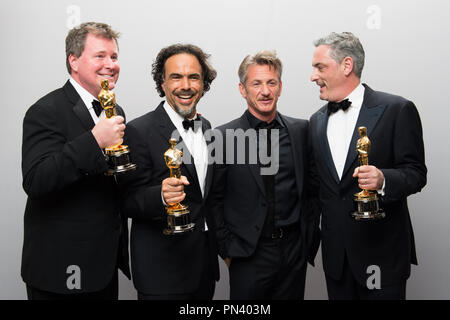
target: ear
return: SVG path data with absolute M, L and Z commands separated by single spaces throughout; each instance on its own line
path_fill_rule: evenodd
M 72 54 L 70 54 L 68 60 L 71 67 L 72 71 L 78 72 L 78 68 L 79 58 L 75 56 Z
M 244 85 L 240 82 L 239 83 L 239 90 L 243 98 L 246 99 L 247 95 L 246 89 Z
M 345 76 L 349 76 L 352 73 L 354 65 L 353 60 L 351 57 L 348 56 L 344 58 L 341 64 L 342 68 L 343 68 L 344 74 Z
M 278 97 L 280 97 L 282 92 L 282 82 L 280 78 L 279 82 L 280 80 L 280 89 L 278 95 Z

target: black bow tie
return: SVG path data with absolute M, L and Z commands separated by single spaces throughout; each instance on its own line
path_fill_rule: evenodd
M 97 116 L 99 117 L 103 109 L 99 101 L 95 100 L 93 100 L 92 103 L 92 105 Z
M 187 131 L 188 131 L 190 127 L 192 130 L 192 131 L 196 132 L 199 127 L 201 127 L 201 121 L 200 117 L 197 116 L 196 118 L 192 120 L 186 119 L 183 120 L 182 124 L 184 129 Z M 194 123 L 197 121 L 197 124 Z
M 346 99 L 342 101 L 337 103 L 335 102 L 328 102 L 328 108 L 327 106 L 328 111 L 328 115 L 332 114 L 336 112 L 341 109 L 344 111 L 345 111 L 350 107 L 351 103 L 352 102 L 348 100 L 350 99 Z

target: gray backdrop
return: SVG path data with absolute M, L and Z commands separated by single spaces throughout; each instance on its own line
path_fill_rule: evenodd
M 450 237 L 447 231 L 450 219 L 447 211 L 449 171 L 449 147 L 444 142 L 444 130 L 450 114 L 445 86 L 450 73 L 449 20 L 450 3 L 446 0 L 410 1 L 366 0 L 316 0 L 312 1 L 266 0 L 237 0 L 105 1 L 2 0 L 0 4 L 0 37 L 2 45 L 0 64 L 1 111 L 3 115 L 0 135 L 2 139 L 0 241 L 0 299 L 23 299 L 27 296 L 20 275 L 20 268 L 23 233 L 23 215 L 26 197 L 21 186 L 21 154 L 22 120 L 27 108 L 43 95 L 63 85 L 68 77 L 65 65 L 64 41 L 68 28 L 86 21 L 99 21 L 108 23 L 121 33 L 120 50 L 121 75 L 116 91 L 117 100 L 125 109 L 129 121 L 155 108 L 160 101 L 150 74 L 151 64 L 162 47 L 178 42 L 197 44 L 212 55 L 212 63 L 218 72 L 218 77 L 199 105 L 199 110 L 216 126 L 241 115 L 246 106 L 238 91 L 237 68 L 245 55 L 264 49 L 276 49 L 284 64 L 283 92 L 278 105 L 280 111 L 294 117 L 307 118 L 323 104 L 318 97 L 318 87 L 309 81 L 313 48 L 312 41 L 332 31 L 352 31 L 359 37 L 366 51 L 366 63 L 362 79 L 374 89 L 399 94 L 415 102 L 421 115 L 426 149 L 426 162 L 429 170 L 427 187 L 421 192 L 408 198 L 416 238 L 419 266 L 413 268 L 407 291 L 408 299 L 450 299 Z M 320 254 L 315 268 L 308 268 L 306 299 L 327 299 Z M 228 299 L 228 273 L 221 261 L 221 279 L 217 286 L 215 299 Z M 130 281 L 120 276 L 120 299 L 135 299 L 136 293 Z

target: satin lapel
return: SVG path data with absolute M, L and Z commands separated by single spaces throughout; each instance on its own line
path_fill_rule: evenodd
M 344 177 L 349 169 L 351 168 L 353 163 L 357 158 L 356 143 L 359 138 L 358 127 L 363 126 L 367 127 L 367 135 L 370 140 L 370 136 L 378 121 L 384 112 L 386 105 L 381 104 L 377 104 L 376 100 L 374 96 L 374 91 L 365 85 L 366 89 L 365 90 L 364 99 L 352 137 L 349 147 L 342 177 Z M 369 159 L 370 161 L 370 154 Z
M 94 121 L 89 111 L 71 83 L 67 81 L 63 88 L 70 101 L 72 102 L 73 106 L 72 110 L 78 118 L 86 130 L 91 130 L 95 125 Z
M 213 174 L 213 165 L 210 156 L 210 151 L 209 146 L 212 141 L 210 140 L 212 139 L 206 139 L 205 133 L 206 131 L 211 129 L 210 125 L 208 125 L 207 120 L 206 122 L 202 116 L 202 126 L 203 136 L 205 137 L 205 141 L 207 145 L 208 161 L 207 170 L 205 180 L 204 198 L 205 200 L 207 196 L 210 188 L 212 184 Z
M 83 102 L 80 98 L 76 104 L 74 105 L 73 110 L 76 115 L 85 128 L 85 129 L 90 130 L 95 126 L 94 120 L 93 120 L 91 115 Z
M 124 109 L 118 106 L 120 105 L 115 105 L 120 108 L 116 108 L 117 110 L 117 114 L 125 118 L 125 123 L 126 121 L 126 119 L 125 114 L 123 110 Z
M 163 107 L 164 102 L 161 102 L 155 111 L 158 120 L 160 119 L 159 125 L 161 129 L 159 131 L 165 141 L 167 141 L 167 148 L 170 148 L 169 140 L 174 137 L 178 142 L 176 148 L 183 151 L 183 166 L 185 166 L 188 172 L 191 177 L 188 180 L 192 183 L 194 179 L 198 185 L 198 180 L 193 158 L 190 153 L 177 129 L 170 119 Z
M 318 139 L 319 149 L 332 178 L 337 183 L 339 183 L 339 178 L 332 157 L 331 152 L 328 141 L 327 134 L 327 130 L 328 116 L 326 112 L 327 109 L 325 107 L 324 111 L 319 112 L 317 116 L 317 132 L 316 132 Z
M 265 189 L 263 181 L 261 175 L 261 168 L 257 163 L 255 164 L 248 163 L 247 166 L 253 177 L 255 181 L 263 195 L 265 195 Z M 241 126 L 238 126 L 245 132 L 250 129 L 250 125 L 247 118 L 245 113 L 240 117 L 240 122 Z M 250 146 L 252 145 L 257 146 L 257 139 L 256 135 L 249 135 L 249 148 L 245 149 L 247 160 L 250 160 L 249 150 L 251 150 Z M 236 144 L 234 147 L 235 153 L 238 151 Z M 235 160 L 237 159 L 237 155 L 235 154 Z M 257 147 L 253 149 L 257 150 Z M 259 156 L 257 155 L 256 159 Z
M 195 184 L 199 184 L 196 170 L 194 160 L 187 147 L 185 143 L 180 136 L 179 141 L 176 147 L 181 150 L 183 151 L 183 166 L 185 166 L 188 172 L 191 177 L 188 179 L 192 185 L 195 180 Z
M 296 177 L 297 188 L 300 194 L 303 189 L 303 181 L 302 177 L 303 173 L 301 170 L 304 166 L 303 162 L 303 158 L 301 152 L 301 147 L 300 149 L 301 141 L 300 136 L 301 134 L 285 117 L 279 114 L 287 128 L 289 137 L 292 154 L 293 155 L 295 175 Z
M 168 149 L 170 146 L 169 140 L 173 137 L 178 141 L 180 141 L 181 137 L 176 128 L 165 111 L 163 106 L 164 102 L 161 102 L 159 106 L 155 109 L 156 119 L 159 119 L 159 129 L 158 131 L 167 143 Z

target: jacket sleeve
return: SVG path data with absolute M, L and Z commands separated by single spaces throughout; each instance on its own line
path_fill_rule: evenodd
M 50 107 L 35 104 L 26 113 L 23 124 L 22 161 L 23 187 L 29 197 L 41 197 L 62 189 L 90 175 L 101 174 L 107 170 L 107 165 L 105 158 L 90 130 L 85 132 L 71 140 L 66 137 L 63 119 L 58 119 L 58 112 L 51 112 Z
M 223 151 L 221 159 L 223 160 L 221 163 L 215 162 L 213 166 L 214 169 L 212 186 L 207 201 L 207 208 L 211 211 L 214 222 L 216 237 L 218 245 L 218 252 L 222 259 L 229 257 L 228 248 L 232 234 L 227 227 L 224 211 L 224 204 L 227 185 L 227 166 L 225 162 L 226 157 L 225 150 L 226 143 L 223 143 Z M 223 133 L 218 136 L 225 136 Z
M 154 168 L 150 151 L 147 141 L 151 142 L 152 138 L 145 135 L 131 124 L 126 126 L 124 141 L 129 147 L 131 161 L 137 166 L 136 170 L 124 174 L 118 177 L 118 181 L 121 192 L 122 211 L 130 218 L 134 218 L 152 221 L 161 221 L 166 218 L 166 212 L 162 201 L 161 192 L 161 183 L 156 184 L 153 180 L 152 175 Z
M 308 130 L 306 130 L 307 137 L 307 153 L 305 162 L 307 165 L 305 172 L 305 211 L 304 211 L 307 216 L 308 226 L 307 237 L 306 235 L 308 249 L 307 256 L 308 262 L 314 267 L 314 262 L 320 243 L 320 222 L 321 210 L 319 198 L 319 189 L 320 183 L 314 159 L 311 130 L 308 125 Z
M 386 184 L 385 195 L 382 200 L 386 203 L 403 199 L 410 195 L 420 191 L 425 186 L 426 182 L 427 169 L 425 164 L 424 147 L 421 121 L 417 110 L 414 104 L 410 101 L 406 101 L 401 107 L 395 121 L 393 156 L 393 164 L 392 168 L 380 169 L 384 173 Z

